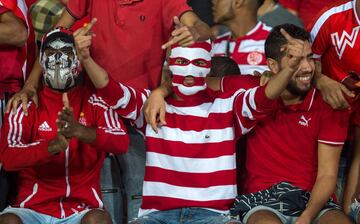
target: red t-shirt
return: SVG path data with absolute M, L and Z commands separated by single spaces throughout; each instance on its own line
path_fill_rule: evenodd
M 322 65 L 322 73 L 327 75 L 340 82 L 352 71 L 360 75 L 360 63 L 356 60 L 360 51 L 360 37 L 359 33 L 360 27 L 360 21 L 356 11 L 355 5 L 356 1 L 354 0 L 340 0 L 335 3 L 324 10 L 316 20 L 309 27 L 311 34 L 311 38 L 313 42 L 312 49 L 316 57 L 321 59 Z M 360 116 L 355 116 L 355 123 L 360 126 Z
M 246 157 L 246 169 L 244 181 L 241 181 L 240 189 L 246 194 L 264 190 L 281 181 L 286 181 L 305 190 L 311 191 L 316 179 L 317 173 L 317 151 L 318 143 L 333 145 L 343 145 L 347 135 L 349 114 L 348 110 L 334 110 L 327 104 L 323 100 L 320 92 L 312 88 L 307 95 L 302 103 L 290 106 L 284 106 L 281 100 L 274 107 L 273 113 L 259 122 L 247 136 Z M 242 83 L 233 78 L 224 78 L 222 87 L 224 91 L 231 91 Z
M 332 110 L 323 100 L 320 93 L 313 88 L 307 95 L 303 103 L 287 107 L 281 105 L 272 115 L 261 121 L 247 137 L 246 171 L 243 186 L 244 193 L 251 193 L 266 189 L 277 183 L 283 181 L 287 181 L 307 191 L 311 191 L 316 179 L 318 162 L 317 151 L 318 143 L 333 145 L 343 145 L 346 138 L 347 132 L 349 112 L 345 110 L 341 111 Z
M 153 89 L 160 84 L 161 76 L 161 71 L 164 60 L 165 52 L 161 49 L 161 45 L 168 41 L 171 32 L 173 28 L 173 16 L 180 16 L 185 12 L 192 9 L 187 5 L 185 0 L 127 0 L 115 1 L 73 0 L 68 2 L 67 10 L 74 18 L 79 19 L 88 15 L 92 18 L 98 18 L 97 24 L 93 27 L 93 31 L 96 35 L 92 43 L 91 53 L 94 58 L 115 80 L 137 88 L 148 88 Z
M 306 27 L 323 8 L 333 3 L 333 0 L 279 0 L 280 4 L 284 6 L 286 8 L 296 11 L 304 23 L 305 27 Z

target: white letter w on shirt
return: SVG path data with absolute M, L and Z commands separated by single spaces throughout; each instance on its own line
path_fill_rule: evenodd
M 353 29 L 350 36 L 345 30 L 342 33 L 341 37 L 339 37 L 339 33 L 338 32 L 334 33 L 331 34 L 332 41 L 337 53 L 339 57 L 339 59 L 341 59 L 347 45 L 348 45 L 352 48 L 353 48 L 357 38 L 359 32 L 360 26 L 354 28 Z

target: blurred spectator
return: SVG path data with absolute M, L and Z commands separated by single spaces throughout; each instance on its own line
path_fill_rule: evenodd
M 0 0 L 0 108 L 1 112 L 0 127 L 3 119 L 6 101 L 15 93 L 21 89 L 24 83 L 26 72 L 26 65 L 27 53 L 26 44 L 28 33 L 27 10 L 26 3 L 22 0 Z
M 212 52 L 213 56 L 227 56 L 233 59 L 238 65 L 242 75 L 252 74 L 256 71 L 262 72 L 268 69 L 266 65 L 264 50 L 264 42 L 268 35 L 271 28 L 262 23 L 257 21 L 257 11 L 263 2 L 264 1 L 258 0 L 231 1 L 225 0 L 213 0 L 213 10 L 214 22 L 217 24 L 221 24 L 227 26 L 230 31 L 218 37 L 213 42 L 213 47 Z
M 240 76 L 240 70 L 236 62 L 230 58 L 228 57 L 216 56 L 211 58 L 211 67 L 209 75 L 206 77 L 219 77 L 217 78 L 223 77 L 227 75 L 234 75 L 239 74 Z
M 355 125 L 355 134 L 353 139 L 354 143 L 352 149 L 355 154 L 351 156 L 349 147 L 344 148 L 343 157 L 341 162 L 342 166 L 339 172 L 338 195 L 341 200 L 342 196 L 343 184 L 346 178 L 344 173 L 347 169 L 347 160 L 353 158 L 353 163 L 349 175 L 344 197 L 343 206 L 346 213 L 350 213 L 350 205 L 354 200 L 359 198 L 359 188 L 358 181 L 360 177 L 360 104 L 360 100 L 349 99 L 349 103 L 346 102 L 341 92 L 347 92 L 345 86 L 355 93 L 359 98 L 360 76 L 360 64 L 357 59 L 360 51 L 359 28 L 360 0 L 341 0 L 331 4 L 323 10 L 309 27 L 313 43 L 313 49 L 315 56 L 321 63 L 321 67 L 322 73 L 337 81 L 328 82 L 318 86 L 322 91 L 324 98 L 331 102 L 333 107 L 343 107 L 350 104 L 353 115 L 352 125 Z M 322 76 L 318 78 L 323 80 L 328 78 Z M 352 217 L 357 220 L 357 213 Z M 358 210 L 359 206 L 355 204 L 355 209 Z
M 38 47 L 39 49 L 42 36 L 45 34 L 50 30 L 52 29 L 59 19 L 62 13 L 65 8 L 64 4 L 59 0 L 39 0 L 32 4 L 29 10 L 30 11 L 31 19 L 35 33 L 35 37 Z
M 304 25 L 304 27 L 307 27 L 320 11 L 325 7 L 330 5 L 334 3 L 334 1 L 332 0 L 279 0 L 279 2 L 283 7 L 288 9 L 295 15 L 299 16 L 302 21 L 303 21 Z
M 259 8 L 258 13 L 258 19 L 267 25 L 271 27 L 273 27 L 286 23 L 293 24 L 299 27 L 303 27 L 303 24 L 301 20 L 295 15 L 291 13 L 281 5 L 278 1 L 279 0 L 265 0 L 263 5 Z

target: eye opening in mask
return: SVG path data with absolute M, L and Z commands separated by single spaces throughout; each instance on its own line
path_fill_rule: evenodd
M 181 57 L 177 57 L 175 58 L 170 58 L 170 64 L 177 65 L 186 65 L 190 64 L 190 61 L 188 59 Z
M 198 58 L 200 59 L 195 59 L 191 61 L 191 60 L 181 57 L 177 57 L 175 58 L 169 58 L 169 64 L 171 65 L 186 66 L 190 64 L 190 63 L 194 65 L 199 67 L 210 68 L 211 64 L 211 62 L 204 59 Z
M 209 62 L 204 59 L 196 59 L 192 61 L 193 64 L 200 67 L 210 67 Z
M 66 54 L 68 57 L 73 58 L 74 58 L 74 54 L 73 49 L 72 47 L 64 47 L 59 49 L 55 49 L 51 47 L 49 47 L 45 49 L 44 54 L 48 57 L 53 55 L 59 52 Z

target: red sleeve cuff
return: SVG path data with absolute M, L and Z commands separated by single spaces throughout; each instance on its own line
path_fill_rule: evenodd
M 97 90 L 97 94 L 102 97 L 108 99 L 117 98 L 115 99 L 121 98 L 121 97 L 123 94 L 122 90 L 120 93 L 119 89 L 121 89 L 121 88 L 118 83 L 111 78 L 109 76 L 109 81 L 107 85 L 106 86 L 102 88 L 98 88 Z
M 271 109 L 273 109 L 277 104 L 277 98 L 276 100 L 272 100 L 267 97 L 265 93 L 265 90 L 266 86 L 259 86 L 256 91 L 255 96 L 255 100 L 257 108 L 257 111 L 265 111 Z
M 10 10 L 2 6 L 0 6 L 0 14 L 2 14 L 8 11 L 10 11 Z
M 129 142 L 129 138 L 127 133 L 125 132 L 122 134 L 118 133 L 112 137 L 109 137 L 113 134 L 109 133 L 106 133 L 104 129 L 101 129 L 97 128 L 96 131 L 96 139 L 91 145 L 96 149 L 98 149 L 105 152 L 110 152 L 115 154 L 126 153 L 128 149 Z M 113 143 L 115 140 L 118 144 L 114 145 Z
M 318 139 L 318 142 L 324 144 L 334 146 L 340 146 L 344 145 L 344 141 L 330 141 L 322 140 Z

